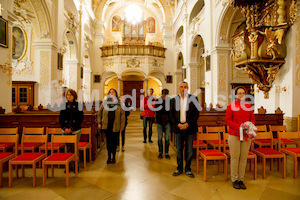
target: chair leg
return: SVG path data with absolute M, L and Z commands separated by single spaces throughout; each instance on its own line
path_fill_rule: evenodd
M 266 158 L 262 158 L 262 163 L 263 161 L 262 165 L 263 163 L 262 170 L 262 178 L 265 179 L 265 171 L 266 165 L 265 167 L 266 163 Z
M 86 171 L 86 149 L 83 150 L 84 156 L 83 155 L 84 158 L 84 168 Z
M 197 175 L 199 172 L 199 157 L 200 156 L 196 155 L 196 167 Z
M 92 160 L 91 158 L 92 156 L 91 152 L 92 154 L 91 149 L 90 147 L 89 149 L 89 160 L 90 164 Z
M 75 163 L 75 178 L 77 178 L 78 170 L 78 160 L 76 158 Z M 85 161 L 86 161 L 86 160 L 85 159 Z
M 249 163 L 250 167 L 249 165 L 250 168 L 249 171 L 253 170 L 252 169 L 252 159 L 250 159 Z
M 257 157 L 254 157 L 254 180 L 258 179 L 257 178 Z
M 283 172 L 282 170 L 283 178 L 286 178 L 286 157 L 287 156 L 283 155 L 283 161 L 282 166 L 283 164 L 282 168 Z
M 2 181 L 3 169 L 3 163 L 0 163 L 0 187 L 4 186 L 3 185 Z
M 203 171 L 204 182 L 206 182 L 206 168 L 207 162 L 206 158 L 204 158 Z
M 45 187 L 46 173 L 45 168 L 45 164 L 43 160 L 42 165 L 42 169 L 43 183 L 43 187 Z
M 229 180 L 228 179 L 228 175 L 226 174 L 228 174 L 227 170 L 228 172 L 227 168 L 228 166 L 228 162 L 227 158 L 225 158 L 224 163 L 224 167 L 225 181 Z
M 12 185 L 12 178 L 13 180 L 12 173 L 12 165 L 9 161 L 9 187 L 13 186 Z M 17 171 L 17 166 L 16 169 Z
M 293 177 L 296 178 L 297 176 L 297 163 L 298 165 L 297 161 L 297 157 L 295 155 L 293 158 L 294 163 L 293 164 Z
M 68 187 L 69 181 L 69 163 L 66 163 L 66 167 L 65 165 L 66 171 L 66 187 Z
M 33 171 L 33 187 L 37 186 L 36 185 L 36 163 L 33 163 L 33 167 L 32 165 Z

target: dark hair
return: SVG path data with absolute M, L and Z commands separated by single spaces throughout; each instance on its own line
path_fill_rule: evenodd
M 66 93 L 67 94 L 68 94 L 69 91 L 70 93 L 74 98 L 76 101 L 78 97 L 76 91 L 72 89 L 68 89 Z M 67 95 L 66 95 L 66 96 L 67 96 Z
M 117 99 L 118 98 L 118 94 L 116 90 L 117 89 L 111 88 L 110 88 L 108 92 L 108 96 L 109 95 L 111 90 L 114 90 L 116 94 Z
M 168 95 L 169 94 L 169 90 L 167 89 L 163 89 L 162 91 L 162 95 Z
M 246 90 L 243 86 L 239 86 L 235 88 L 235 95 L 237 95 L 237 91 L 240 89 L 243 89 L 246 94 Z

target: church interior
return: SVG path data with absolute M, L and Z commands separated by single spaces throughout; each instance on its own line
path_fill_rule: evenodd
M 194 180 L 185 176 L 173 177 L 172 173 L 176 167 L 176 150 L 173 133 L 171 133 L 170 160 L 158 160 L 157 133 L 156 124 L 153 125 L 153 144 L 142 144 L 143 123 L 140 119 L 140 99 L 147 95 L 148 88 L 153 88 L 155 97 L 161 96 L 162 89 L 168 89 L 171 97 L 179 94 L 179 85 L 183 80 L 189 84 L 188 92 L 197 96 L 201 109 L 198 120 L 198 126 L 226 126 L 224 120 L 226 107 L 234 100 L 234 89 L 241 86 L 245 89 L 249 102 L 254 108 L 257 125 L 266 127 L 266 132 L 271 130 L 271 126 L 284 126 L 286 131 L 300 133 L 300 37 L 300 1 L 294 0 L 91 0 L 0 0 L 0 101 L 0 137 L 2 128 L 16 128 L 21 138 L 23 127 L 59 128 L 58 118 L 60 107 L 65 101 L 65 92 L 69 87 L 78 93 L 78 102 L 83 103 L 84 115 L 83 127 L 91 127 L 90 138 L 86 137 L 90 145 L 87 161 L 79 163 L 80 170 L 77 177 L 70 172 L 69 187 L 65 187 L 66 176 L 60 168 L 55 168 L 55 178 L 48 177 L 44 188 L 42 179 L 43 174 L 37 163 L 36 176 L 36 187 L 32 187 L 33 175 L 31 166 L 25 169 L 25 178 L 16 178 L 14 174 L 12 187 L 8 186 L 8 164 L 0 162 L 1 169 L 0 199 L 109 199 L 296 199 L 300 198 L 300 178 L 294 178 L 295 171 L 299 173 L 300 158 L 286 157 L 286 177 L 282 178 L 279 160 L 275 159 L 267 162 L 266 168 L 259 158 L 257 164 L 257 177 L 253 179 L 253 172 L 247 167 L 246 175 L 247 191 L 237 191 L 232 188 L 230 180 L 224 182 L 224 173 L 218 170 L 217 163 L 210 163 L 207 172 L 207 182 L 203 181 L 202 161 L 200 161 L 200 172 L 195 174 Z M 106 165 L 105 135 L 97 127 L 95 117 L 101 103 L 112 87 L 120 94 L 131 96 L 129 103 L 132 108 L 126 131 L 126 150 L 117 152 L 117 165 Z M 195 149 L 191 169 L 196 172 L 196 162 Z M 265 179 L 261 174 L 264 167 L 266 171 Z

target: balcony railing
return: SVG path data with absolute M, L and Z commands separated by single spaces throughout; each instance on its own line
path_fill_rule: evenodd
M 165 58 L 165 52 L 166 48 L 156 46 L 148 45 L 114 45 L 110 46 L 104 46 L 100 48 L 102 52 L 102 53 L 101 57 L 105 57 L 121 55 L 136 56 L 152 56 L 156 57 Z

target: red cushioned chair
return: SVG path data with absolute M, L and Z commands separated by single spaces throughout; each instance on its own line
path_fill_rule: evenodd
M 287 130 L 286 125 L 281 126 L 277 126 L 269 125 L 269 130 L 272 132 L 277 132 L 277 138 L 274 138 L 274 143 L 277 144 L 277 149 L 279 149 L 278 144 L 278 136 L 279 132 L 287 132 Z M 281 142 L 282 146 L 280 147 L 286 147 L 286 145 L 291 145 L 289 144 L 295 145 L 296 148 L 297 146 L 297 141 L 292 140 L 287 138 L 282 138 Z
M 197 173 L 199 173 L 199 159 L 203 159 L 203 169 L 204 167 L 203 176 L 205 183 L 206 181 L 206 173 L 207 161 L 210 160 L 223 160 L 224 162 L 224 167 L 225 179 L 227 182 L 227 167 L 228 163 L 226 154 L 225 154 L 219 150 L 215 149 L 209 149 L 201 150 L 201 149 L 197 147 L 197 152 L 196 156 L 197 164 Z M 201 141 L 206 140 L 204 141 L 211 140 L 218 140 L 218 149 L 220 149 L 220 134 L 218 133 L 205 134 L 203 133 L 197 133 L 197 143 L 198 145 L 200 140 Z M 218 165 L 218 172 L 220 171 Z
M 272 170 L 273 162 L 273 158 L 283 159 L 282 168 L 282 177 L 285 178 L 286 174 L 286 158 L 285 154 L 273 149 L 273 136 L 272 132 L 258 132 L 257 135 L 256 139 L 267 139 L 271 141 L 270 144 L 271 146 L 268 148 L 252 148 L 252 152 L 256 154 L 257 156 L 261 157 L 263 161 L 262 166 L 263 164 L 262 173 L 263 180 L 265 177 L 265 173 L 266 159 L 271 159 L 270 164 L 270 170 Z M 279 159 L 278 161 L 278 170 L 279 168 Z
M 62 129 L 60 128 L 48 128 L 47 126 L 46 130 L 46 134 L 48 134 L 48 137 L 49 135 L 51 139 L 51 135 L 54 134 L 61 135 L 62 133 Z M 54 151 L 59 152 L 60 152 L 61 149 L 64 149 L 65 145 L 64 143 L 54 143 Z M 45 151 L 45 144 L 44 144 L 39 147 L 39 152 L 44 151 Z M 52 148 L 51 147 L 51 142 L 48 142 L 47 145 L 48 145 L 48 149 Z
M 18 127 L 14 128 L 0 128 L 0 135 L 13 135 L 18 134 Z M 13 148 L 15 144 L 12 142 L 8 142 L 0 141 L 0 149 L 2 152 L 6 152 L 7 149 Z
M 254 179 L 257 179 L 257 156 L 253 153 L 249 151 L 247 158 L 248 159 L 250 159 L 250 172 L 251 170 L 251 162 L 253 159 L 254 165 Z M 227 140 L 228 142 L 229 135 L 228 133 L 224 133 L 223 136 L 223 140 L 226 140 L 222 143 L 225 144 L 226 142 Z M 229 158 L 230 156 L 230 149 L 225 147 L 224 145 L 224 152 Z M 250 144 L 253 145 L 253 144 L 254 143 Z
M 44 127 L 38 128 L 31 128 L 23 127 L 23 130 L 22 135 L 43 135 L 44 133 Z M 35 150 L 39 148 L 39 146 L 43 145 L 43 143 L 34 142 L 30 141 L 24 143 L 24 150 L 26 151 L 30 151 L 35 152 Z M 18 145 L 18 150 L 21 150 L 21 144 Z
M 293 165 L 294 170 L 294 178 L 297 178 L 297 165 L 299 165 L 300 151 L 300 132 L 279 132 L 278 136 L 279 138 L 279 151 L 283 152 L 284 153 L 293 157 L 293 158 L 294 167 Z M 297 147 L 286 147 L 282 148 L 282 141 L 285 139 L 293 139 L 297 140 Z
M 9 152 L 0 152 L 0 187 L 4 186 L 3 185 L 2 179 L 3 169 L 3 163 L 4 163 L 8 161 L 18 155 L 16 150 L 15 153 Z M 0 141 L 2 142 L 9 143 L 13 143 L 16 148 L 18 144 L 18 139 L 19 135 L 17 134 L 13 134 L 15 135 L 0 135 Z
M 266 147 L 270 147 L 271 143 L 272 142 L 268 139 L 257 139 L 257 138 L 252 142 L 255 144 L 259 146 L 259 148 Z M 267 126 L 265 125 L 258 125 L 257 127 L 256 125 L 257 131 L 258 132 L 267 132 Z
M 225 126 L 213 127 L 206 126 L 206 133 L 219 133 L 219 135 L 223 135 L 221 134 L 225 133 Z M 218 140 L 210 140 L 206 142 L 208 143 L 208 144 L 214 148 L 212 149 L 216 149 L 218 146 L 219 141 Z M 219 147 L 223 147 L 224 146 L 223 142 L 225 141 L 223 140 L 220 141 L 221 142 L 221 146 Z M 225 146 L 228 147 L 228 143 L 226 140 Z
M 14 158 L 9 161 L 9 187 L 13 186 L 12 185 L 13 180 L 12 171 L 13 171 L 12 166 L 16 164 L 16 176 L 18 179 L 18 165 L 22 165 L 22 175 L 23 179 L 25 176 L 24 169 L 24 165 L 31 165 L 33 169 L 33 187 L 37 186 L 36 185 L 36 163 L 42 160 L 46 157 L 47 157 L 47 147 L 46 145 L 45 153 L 31 152 L 25 152 L 25 143 L 32 142 L 30 143 L 35 143 L 46 144 L 47 142 L 47 135 L 28 135 L 24 134 L 22 135 L 21 146 L 21 155 L 18 156 Z
M 81 128 L 81 138 L 85 136 L 82 135 L 88 135 L 88 142 L 79 142 L 78 145 L 78 149 L 83 151 L 84 161 L 84 169 L 86 169 L 86 150 L 89 149 L 89 161 L 91 164 L 91 151 L 92 147 L 91 140 L 91 127 L 87 128 Z
M 207 149 L 207 144 L 206 143 L 202 141 L 198 141 L 198 148 L 203 149 L 203 148 Z M 196 149 L 197 147 L 197 137 L 194 141 L 193 139 L 193 149 Z M 203 127 L 201 126 L 199 127 L 198 128 L 198 132 L 199 134 L 203 133 Z
M 52 135 L 51 142 L 51 155 L 47 157 L 47 158 L 43 160 L 43 186 L 44 188 L 46 183 L 46 179 L 48 176 L 48 165 L 52 165 L 52 177 L 54 177 L 54 170 L 53 165 L 65 165 L 66 173 L 66 187 L 68 187 L 69 183 L 69 164 L 71 161 L 75 161 L 75 176 L 77 179 L 78 168 L 78 164 L 77 147 L 78 149 L 77 142 L 77 135 Z M 54 143 L 73 143 L 75 148 L 75 153 L 54 153 Z

